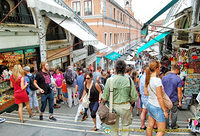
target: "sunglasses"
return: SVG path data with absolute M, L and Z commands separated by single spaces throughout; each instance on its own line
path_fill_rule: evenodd
M 91 78 L 84 78 L 89 80 Z

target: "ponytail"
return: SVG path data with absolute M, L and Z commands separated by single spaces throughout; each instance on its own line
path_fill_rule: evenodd
M 146 88 L 149 84 L 151 75 L 150 68 L 148 66 L 146 69 L 146 73 L 145 86 Z

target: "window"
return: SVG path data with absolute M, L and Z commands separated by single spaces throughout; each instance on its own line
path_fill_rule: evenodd
M 85 1 L 84 2 L 84 8 L 85 16 L 90 15 L 92 15 L 92 0 L 87 0 Z
M 80 3 L 81 2 L 77 1 L 72 3 L 73 7 L 73 10 L 76 14 L 80 15 Z
M 79 38 L 76 37 L 74 39 L 73 45 L 75 45 L 75 46 L 73 46 L 73 50 L 78 50 L 78 49 L 81 49 L 85 47 L 83 46 L 83 42 L 81 42 L 81 40 Z M 78 42 L 79 44 L 77 44 Z M 76 45 L 75 45 L 76 44 Z
M 104 0 L 104 16 L 107 16 L 107 9 L 106 0 Z
M 116 39 L 116 33 L 114 33 L 114 43 L 115 45 L 117 40 Z
M 105 38 L 104 36 L 105 40 L 105 45 L 107 45 L 107 33 L 105 33 Z
M 110 18 L 112 18 L 112 7 L 111 3 L 109 7 L 110 11 Z
M 110 33 L 110 46 L 112 46 L 112 33 Z
M 114 20 L 115 18 L 115 7 L 113 12 L 114 16 Z
M 64 29 L 56 24 L 55 22 L 51 21 L 48 26 L 47 30 L 46 39 L 48 41 L 57 40 L 61 40 L 66 39 L 66 34 Z
M 26 1 L 22 1 L 22 3 L 18 6 L 17 7 L 11 14 L 7 16 L 6 21 L 5 19 L 3 23 L 8 23 L 25 24 L 34 24 L 34 22 L 31 12 L 27 6 Z M 10 0 L 8 1 L 4 0 L 0 0 L 0 20 L 2 20 L 14 7 L 15 6 L 19 3 L 19 0 Z
M 117 19 L 119 22 L 119 9 L 117 12 Z
M 117 40 L 119 44 L 119 32 L 117 35 Z
M 94 47 L 91 45 L 89 45 L 88 48 L 88 56 L 89 56 L 95 53 Z
M 120 15 L 120 20 L 122 23 L 122 12 Z
M 120 33 L 120 42 L 122 42 L 122 33 Z

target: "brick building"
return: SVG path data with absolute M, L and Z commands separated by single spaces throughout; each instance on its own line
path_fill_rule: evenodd
M 140 34 L 141 24 L 134 18 L 134 14 L 131 9 L 132 7 L 132 0 L 124 0 L 124 8 L 121 7 L 118 3 L 113 0 L 65 0 L 65 1 L 72 9 L 75 12 L 90 26 L 97 35 L 97 39 L 101 42 L 98 46 L 103 46 L 103 44 L 107 46 L 107 48 L 98 52 L 97 53 L 98 58 L 97 59 L 97 64 L 102 66 L 104 69 L 113 68 L 114 61 L 120 57 L 118 56 L 122 56 L 139 41 L 141 36 Z

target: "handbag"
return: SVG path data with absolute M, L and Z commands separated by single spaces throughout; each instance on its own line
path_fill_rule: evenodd
M 162 92 L 164 103 L 164 104 L 167 110 L 168 110 L 172 109 L 173 105 L 172 102 L 168 96 L 163 90 Z M 150 85 L 149 86 L 151 91 L 156 95 L 156 94 L 152 89 Z
M 88 94 L 83 97 L 83 101 L 82 104 L 84 108 L 88 108 L 90 103 L 89 99 L 90 95 L 90 91 L 92 87 L 93 83 L 93 79 L 92 81 L 89 88 Z
M 107 125 L 112 125 L 116 123 L 116 119 L 117 115 L 114 111 L 113 113 L 113 78 L 111 78 L 110 83 L 110 98 L 109 109 L 105 104 L 101 103 L 100 102 L 99 107 L 98 111 L 100 119 L 102 122 L 103 123 L 105 123 Z

